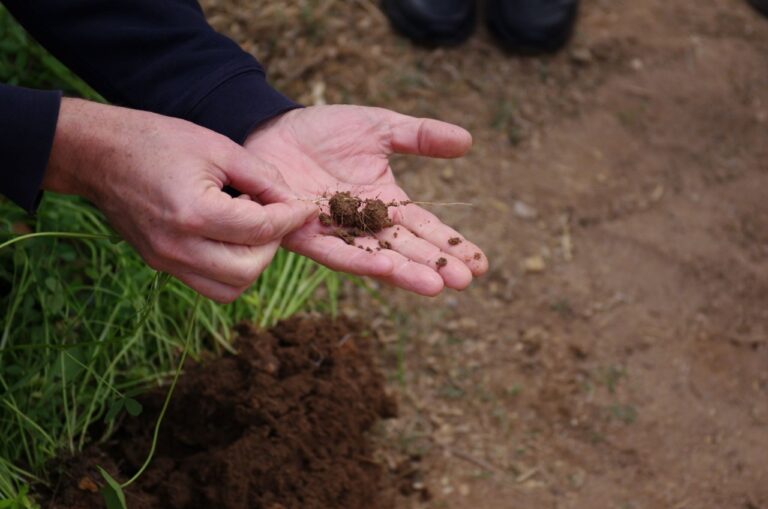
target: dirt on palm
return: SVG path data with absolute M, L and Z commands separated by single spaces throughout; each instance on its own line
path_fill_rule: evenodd
M 320 221 L 326 225 L 333 225 L 343 228 L 351 229 L 355 236 L 362 236 L 377 233 L 393 224 L 387 211 L 390 206 L 406 205 L 403 203 L 395 203 L 385 204 L 381 199 L 363 199 L 346 192 L 337 192 L 328 199 L 331 214 L 324 214 Z
M 236 345 L 240 353 L 193 364 L 181 378 L 160 433 L 157 455 L 145 475 L 125 492 L 131 509 L 256 509 L 392 508 L 392 489 L 387 489 L 388 472 L 375 461 L 367 434 L 378 420 L 395 416 L 396 403 L 384 393 L 384 380 L 373 364 L 369 343 L 358 328 L 349 321 L 312 318 L 294 318 L 273 328 L 270 332 L 258 332 L 243 325 Z M 139 468 L 149 448 L 153 425 L 163 401 L 165 391 L 157 391 L 144 398 L 144 412 L 139 418 L 127 418 L 111 442 L 71 462 L 49 507 L 73 509 L 103 508 L 100 496 L 92 492 L 100 478 L 94 467 L 99 464 L 123 480 Z

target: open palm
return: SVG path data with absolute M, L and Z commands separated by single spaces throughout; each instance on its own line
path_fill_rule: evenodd
M 459 157 L 471 146 L 471 135 L 459 127 L 434 120 L 413 118 L 384 109 L 355 106 L 317 106 L 288 112 L 261 127 L 248 138 L 245 145 L 248 150 L 277 168 L 299 198 L 317 200 L 323 205 L 323 198 L 339 191 L 348 191 L 362 198 L 378 198 L 385 202 L 410 200 L 396 182 L 387 158 L 393 153 L 415 154 L 436 157 Z M 333 234 L 333 228 L 326 227 L 314 220 L 285 238 L 284 246 L 336 270 L 373 277 L 393 285 L 424 295 L 436 295 L 445 287 L 463 289 L 477 276 L 487 271 L 487 259 L 481 250 L 419 205 L 411 204 L 389 208 L 393 226 L 376 233 L 374 237 L 356 239 L 355 246 L 347 244 Z

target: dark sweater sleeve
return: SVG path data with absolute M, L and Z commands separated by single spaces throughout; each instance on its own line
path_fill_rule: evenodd
M 55 91 L 42 91 L 4 85 L 0 84 L 0 193 L 30 212 L 36 208 L 41 195 L 40 188 L 51 150 L 58 117 L 61 94 Z
M 4 4 L 27 30 L 44 46 L 112 103 L 186 119 L 225 135 L 241 144 L 256 125 L 297 105 L 269 86 L 261 65 L 233 41 L 212 30 L 196 0 L 5 0 Z

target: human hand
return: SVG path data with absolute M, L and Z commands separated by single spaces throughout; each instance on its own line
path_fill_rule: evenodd
M 258 160 L 229 139 L 188 122 L 150 113 L 64 98 L 43 188 L 86 197 L 102 210 L 111 224 L 139 253 L 150 266 L 170 274 L 207 297 L 223 302 L 232 301 L 252 283 L 270 262 L 285 235 L 300 227 L 317 213 L 316 205 L 298 200 L 274 168 Z M 247 194 L 237 199 L 221 191 L 224 185 L 230 185 Z M 253 200 L 272 203 L 263 206 Z
M 396 183 L 388 158 L 393 152 L 446 158 L 462 156 L 471 147 L 471 135 L 459 127 L 434 120 L 409 117 L 385 109 L 355 106 L 317 106 L 288 112 L 274 119 L 252 133 L 245 142 L 246 149 L 276 167 L 296 195 L 315 201 L 337 191 L 349 191 L 360 198 L 380 199 L 385 202 L 409 200 L 407 195 Z M 415 204 L 389 208 L 393 226 L 376 234 L 376 239 L 357 239 L 356 244 L 374 249 L 373 253 L 359 250 L 332 235 L 332 231 L 315 220 L 284 238 L 284 246 L 334 269 L 360 275 L 371 276 L 390 284 L 424 295 L 436 295 L 445 287 L 463 289 L 476 277 L 487 271 L 487 259 L 480 249 L 442 222 L 433 214 Z M 378 240 L 391 247 L 377 252 Z M 438 266 L 441 257 L 447 262 Z

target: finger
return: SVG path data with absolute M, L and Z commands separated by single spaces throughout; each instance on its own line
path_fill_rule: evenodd
M 403 227 L 396 226 L 381 231 L 377 236 L 387 248 L 397 252 L 414 262 L 419 263 L 437 272 L 442 278 L 446 286 L 453 289 L 461 290 L 467 287 L 472 281 L 473 277 L 472 273 L 466 264 L 428 241 L 418 237 Z
M 417 205 L 409 204 L 391 209 L 393 222 L 400 224 L 419 237 L 433 244 L 452 256 L 464 262 L 471 271 L 474 276 L 479 276 L 488 271 L 488 259 L 479 247 L 463 238 L 457 231 L 443 223 L 437 216 Z
M 180 252 L 172 260 L 168 260 L 169 267 L 192 273 L 228 286 L 239 287 L 248 286 L 254 282 L 272 260 L 280 244 L 278 240 L 256 247 L 222 243 L 205 239 L 201 239 Z
M 302 229 L 285 237 L 283 245 L 288 249 L 308 257 L 331 269 L 361 276 L 382 276 L 390 274 L 393 269 L 393 264 L 389 257 L 377 253 L 358 249 L 354 246 L 347 244 L 339 238 L 323 233 L 318 229 Z
M 391 274 L 375 278 L 390 285 L 425 296 L 434 296 L 440 293 L 445 286 L 443 279 L 434 269 L 410 260 L 398 252 L 388 249 L 381 249 L 378 254 L 388 257 L 394 266 Z M 363 250 L 370 249 L 375 252 L 377 248 L 381 248 L 378 239 L 370 238 L 362 238 L 355 241 Z
M 272 165 L 256 157 L 243 148 L 238 146 L 231 151 L 225 166 L 222 168 L 227 178 L 226 184 L 231 186 L 240 192 L 246 194 L 262 203 L 270 203 L 289 200 L 297 197 L 289 187 L 277 169 Z
M 472 137 L 470 133 L 461 127 L 438 120 L 412 117 L 387 110 L 382 110 L 391 127 L 391 150 L 398 153 L 418 155 L 441 158 L 454 158 L 462 156 L 468 151 L 472 144 Z
M 229 303 L 233 301 L 249 287 L 237 287 L 223 284 L 196 274 L 186 272 L 184 273 L 176 274 L 175 277 L 194 290 L 206 297 L 221 303 Z
M 231 197 L 210 187 L 207 198 L 191 214 L 193 218 L 187 226 L 187 230 L 208 238 L 229 243 L 254 246 L 281 239 L 286 235 L 302 226 L 319 213 L 318 207 L 310 201 L 294 200 L 283 203 L 276 203 L 261 205 L 249 199 Z

